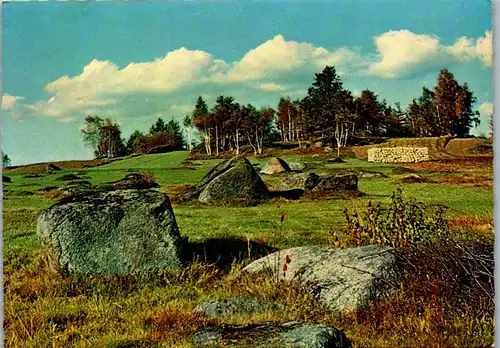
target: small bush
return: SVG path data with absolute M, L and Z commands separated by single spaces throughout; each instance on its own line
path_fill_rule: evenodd
M 417 202 L 414 198 L 407 201 L 403 200 L 402 189 L 398 188 L 392 195 L 390 204 L 387 209 L 383 209 L 380 202 L 374 205 L 369 202 L 367 211 L 362 215 L 356 211 L 350 216 L 346 208 L 344 212 L 348 225 L 347 235 L 348 233 L 357 246 L 372 244 L 384 245 L 394 247 L 404 247 L 410 244 L 419 243 L 448 235 L 448 226 L 445 218 L 443 209 L 441 208 L 433 212 L 426 208 L 423 203 Z

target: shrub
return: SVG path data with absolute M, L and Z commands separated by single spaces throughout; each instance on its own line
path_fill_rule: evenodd
M 402 189 L 398 188 L 391 196 L 391 203 L 387 209 L 383 209 L 380 202 L 374 205 L 369 202 L 367 211 L 362 215 L 356 211 L 350 216 L 346 208 L 344 212 L 348 225 L 348 232 L 357 246 L 369 244 L 376 244 L 394 247 L 404 247 L 411 243 L 412 244 L 434 239 L 438 237 L 448 236 L 448 227 L 446 219 L 444 217 L 444 210 L 440 208 L 436 211 L 432 211 L 424 206 L 424 204 L 413 199 L 405 201 L 402 195 Z

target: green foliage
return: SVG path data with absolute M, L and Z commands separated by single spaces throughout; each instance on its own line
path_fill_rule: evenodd
M 442 69 L 439 74 L 437 80 L 437 84 L 432 91 L 423 86 L 421 97 L 409 105 L 408 124 L 409 124 L 414 136 L 441 136 L 449 134 L 458 137 L 466 137 L 473 125 L 479 125 L 479 113 L 473 110 L 473 105 L 476 100 L 467 83 L 459 85 L 453 74 L 446 69 Z
M 81 130 L 83 134 L 85 143 L 94 150 L 95 158 L 109 157 L 117 157 L 125 155 L 126 149 L 121 138 L 121 133 L 119 125 L 117 123 L 113 123 L 111 119 L 104 120 L 97 116 L 90 116 L 90 115 L 85 118 L 85 124 L 83 129 Z
M 137 138 L 144 137 L 144 134 L 141 132 L 137 130 L 135 130 L 130 136 L 126 144 L 127 152 L 130 154 L 134 152 L 134 144 Z
M 363 216 L 356 212 L 351 216 L 346 208 L 344 212 L 348 225 L 348 231 L 353 239 L 357 246 L 369 244 L 376 244 L 394 247 L 404 247 L 410 244 L 414 244 L 431 240 L 438 237 L 446 237 L 448 233 L 447 221 L 444 216 L 444 212 L 442 207 L 428 215 L 428 210 L 422 202 L 417 202 L 415 198 L 404 201 L 402 193 L 402 189 L 398 188 L 391 196 L 391 202 L 388 208 L 384 211 L 380 202 L 375 205 L 368 203 L 368 208 Z
M 2 153 L 2 163 L 3 167 L 6 167 L 11 165 L 11 160 L 7 154 L 3 152 Z

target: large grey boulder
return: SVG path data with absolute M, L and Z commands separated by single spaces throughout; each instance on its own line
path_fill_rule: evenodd
M 321 177 L 319 182 L 313 189 L 313 191 L 322 191 L 333 192 L 351 190 L 358 190 L 358 178 L 356 174 L 348 173 L 346 174 L 335 174 Z
M 301 189 L 305 191 L 309 191 L 313 189 L 317 185 L 321 179 L 317 174 L 313 173 L 299 173 L 290 175 L 283 179 L 279 185 L 278 184 L 278 189 L 283 191 L 297 189 Z
M 199 196 L 210 182 L 214 180 L 217 177 L 229 170 L 238 165 L 244 165 L 248 160 L 242 155 L 240 155 L 224 161 L 220 163 L 209 171 L 198 184 L 183 193 L 183 198 L 187 200 L 191 199 L 195 199 L 199 197 Z
M 198 198 L 199 202 L 210 204 L 240 203 L 249 204 L 258 203 L 269 199 L 270 195 L 267 187 L 249 161 L 244 156 L 238 156 L 226 162 L 221 163 L 205 177 L 200 184 L 195 187 L 188 195 L 195 195 L 199 188 L 203 188 Z
M 148 190 L 116 190 L 118 191 L 101 192 L 84 195 L 67 197 L 50 207 L 37 219 L 37 236 L 48 257 L 51 268 L 60 272 L 78 275 L 90 274 L 99 276 L 128 274 L 158 269 L 175 269 L 181 267 L 182 241 L 168 196 L 159 192 Z
M 276 347 L 307 348 L 350 348 L 351 344 L 343 332 L 335 328 L 326 325 L 302 323 L 294 321 L 285 323 L 270 323 L 231 325 L 224 324 L 207 328 L 193 336 L 192 340 L 195 345 L 202 346 L 206 345 L 230 347 L 252 347 L 265 348 Z
M 243 296 L 234 296 L 222 299 L 202 301 L 194 310 L 195 313 L 211 318 L 224 318 L 231 317 L 235 315 L 243 315 L 249 317 L 256 314 L 262 314 L 270 311 L 277 310 L 283 311 L 285 306 L 260 296 L 248 295 Z
M 273 277 L 287 281 L 292 281 L 296 280 L 309 285 L 319 294 L 319 298 L 330 310 L 344 314 L 367 305 L 370 300 L 392 294 L 396 287 L 398 279 L 394 255 L 389 252 L 390 248 L 374 245 L 364 247 L 343 249 L 333 247 L 321 246 L 295 247 L 277 252 L 255 261 L 244 268 L 241 272 L 254 273 L 269 269 Z M 283 268 L 288 257 L 290 261 L 285 272 Z
M 290 172 L 291 170 L 287 163 L 285 161 L 278 157 L 273 157 L 275 158 L 271 158 L 260 172 L 262 174 L 271 175 L 285 173 Z

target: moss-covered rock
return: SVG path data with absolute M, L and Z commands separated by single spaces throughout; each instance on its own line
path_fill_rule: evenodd
M 182 242 L 169 199 L 164 193 L 148 190 L 118 190 L 67 197 L 50 207 L 39 217 L 37 225 L 37 235 L 48 257 L 51 268 L 62 273 L 84 275 L 89 274 L 101 276 L 126 274 L 157 269 L 175 269 L 181 267 Z
M 197 198 L 201 203 L 216 204 L 243 204 L 247 205 L 261 202 L 269 199 L 270 195 L 267 187 L 251 164 L 242 154 L 219 164 L 215 167 L 195 186 L 183 193 L 183 199 L 187 200 Z
M 239 162 L 216 177 L 208 183 L 198 198 L 199 202 L 210 204 L 220 204 L 243 203 L 253 204 L 265 201 L 269 199 L 270 195 L 267 187 L 248 160 L 243 157 L 244 161 Z
M 231 325 L 224 324 L 207 328 L 193 336 L 192 340 L 195 345 L 202 346 L 206 345 L 230 347 L 251 347 L 268 348 L 272 347 L 315 348 L 350 348 L 351 344 L 343 332 L 335 328 L 329 326 L 316 324 L 309 324 L 297 322 L 288 322 L 286 323 L 270 323 Z
M 356 174 L 349 173 L 347 174 L 337 174 L 321 177 L 319 183 L 314 187 L 313 191 L 323 191 L 332 192 L 354 190 L 358 190 L 358 178 Z
M 290 175 L 283 179 L 281 183 L 278 185 L 278 189 L 282 191 L 290 190 L 295 189 L 301 189 L 304 191 L 309 191 L 313 189 L 317 185 L 321 179 L 317 174 L 313 173 L 299 173 Z

